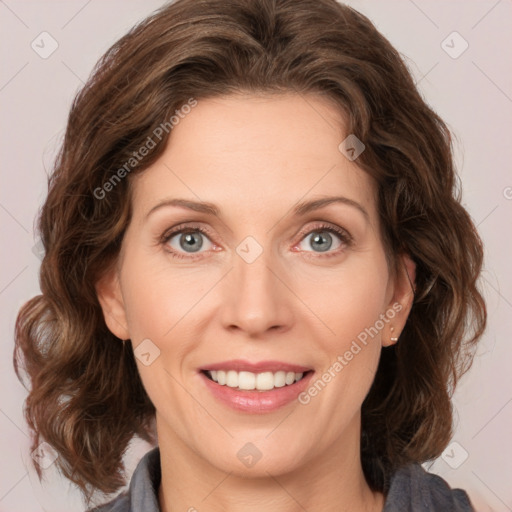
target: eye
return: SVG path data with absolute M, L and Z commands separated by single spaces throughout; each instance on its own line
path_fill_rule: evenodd
M 180 225 L 165 233 L 160 237 L 160 242 L 167 247 L 167 250 L 172 257 L 180 259 L 186 258 L 191 259 L 200 258 L 203 251 L 201 252 L 205 245 L 203 240 L 207 240 L 207 249 L 211 250 L 214 246 L 210 240 L 208 230 L 200 226 Z M 345 230 L 341 228 L 326 224 L 321 224 L 312 230 L 304 231 L 301 235 L 301 243 L 297 246 L 306 252 L 311 252 L 299 246 L 305 241 L 309 239 L 309 244 L 314 250 L 318 254 L 323 257 L 335 256 L 342 252 L 344 249 L 351 246 L 353 242 L 351 235 Z M 338 240 L 338 244 L 335 250 L 331 250 L 333 245 L 333 233 Z M 324 256 L 320 253 L 326 253 Z
M 162 237 L 161 242 L 170 247 L 170 253 L 173 257 L 180 258 L 186 258 L 190 257 L 194 258 L 194 254 L 199 252 L 204 247 L 204 239 L 206 239 L 211 246 L 212 244 L 208 237 L 208 232 L 203 228 L 199 226 L 196 227 L 192 226 L 183 227 L 179 226 L 170 231 L 165 233 Z
M 345 248 L 351 246 L 352 242 L 352 237 L 346 230 L 329 225 L 322 224 L 307 232 L 305 237 L 301 240 L 301 244 L 305 241 L 309 240 L 308 245 L 316 250 L 312 252 L 325 253 L 329 253 L 325 256 L 333 256 L 338 254 Z M 339 241 L 335 250 L 331 251 L 333 244 L 333 233 Z

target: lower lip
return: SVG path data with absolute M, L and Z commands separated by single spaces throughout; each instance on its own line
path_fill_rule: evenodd
M 243 412 L 256 414 L 272 412 L 296 400 L 299 394 L 306 389 L 314 372 L 311 371 L 299 381 L 291 385 L 273 389 L 268 391 L 243 391 L 223 385 L 221 385 L 210 379 L 203 372 L 199 372 L 206 386 L 217 399 L 231 408 Z

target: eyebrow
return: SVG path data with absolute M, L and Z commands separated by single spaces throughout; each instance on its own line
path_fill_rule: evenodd
M 303 216 L 308 213 L 322 208 L 334 203 L 343 204 L 350 206 L 358 210 L 365 218 L 370 223 L 370 219 L 367 210 L 359 203 L 349 198 L 342 196 L 333 196 L 305 202 L 302 202 L 295 205 L 292 211 L 294 216 Z M 220 209 L 212 203 L 178 198 L 172 198 L 163 200 L 154 206 L 146 215 L 146 219 L 154 212 L 162 207 L 171 206 L 186 208 L 197 212 L 213 216 L 220 217 Z

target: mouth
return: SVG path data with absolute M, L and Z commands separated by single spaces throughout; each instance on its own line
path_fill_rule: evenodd
M 275 389 L 289 387 L 307 377 L 314 370 L 308 370 L 300 372 L 288 371 L 281 370 L 274 372 L 269 371 L 259 372 L 228 370 L 200 370 L 209 380 L 223 386 L 228 387 L 238 391 L 252 391 L 267 392 Z
M 283 407 L 297 403 L 297 397 L 308 386 L 312 379 L 315 371 L 310 367 L 273 360 L 254 362 L 238 359 L 211 364 L 198 369 L 198 373 L 207 390 L 216 401 L 238 412 L 249 414 L 260 414 L 271 413 Z

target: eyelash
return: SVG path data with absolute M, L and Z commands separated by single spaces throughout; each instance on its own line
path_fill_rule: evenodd
M 300 233 L 300 241 L 314 232 L 320 232 L 324 231 L 336 234 L 340 239 L 343 245 L 342 247 L 334 252 L 330 252 L 323 255 L 318 253 L 319 256 L 324 258 L 336 256 L 345 248 L 353 246 L 353 238 L 346 230 L 323 223 L 313 228 Z M 210 234 L 208 230 L 200 226 L 188 226 L 178 225 L 170 231 L 166 231 L 160 238 L 159 242 L 163 245 L 167 245 L 170 239 L 179 234 L 194 233 L 199 232 L 209 238 Z M 191 254 L 187 255 L 177 252 L 172 249 L 166 249 L 169 254 L 174 258 L 181 259 L 189 259 L 193 260 L 201 258 L 202 256 L 195 256 Z

